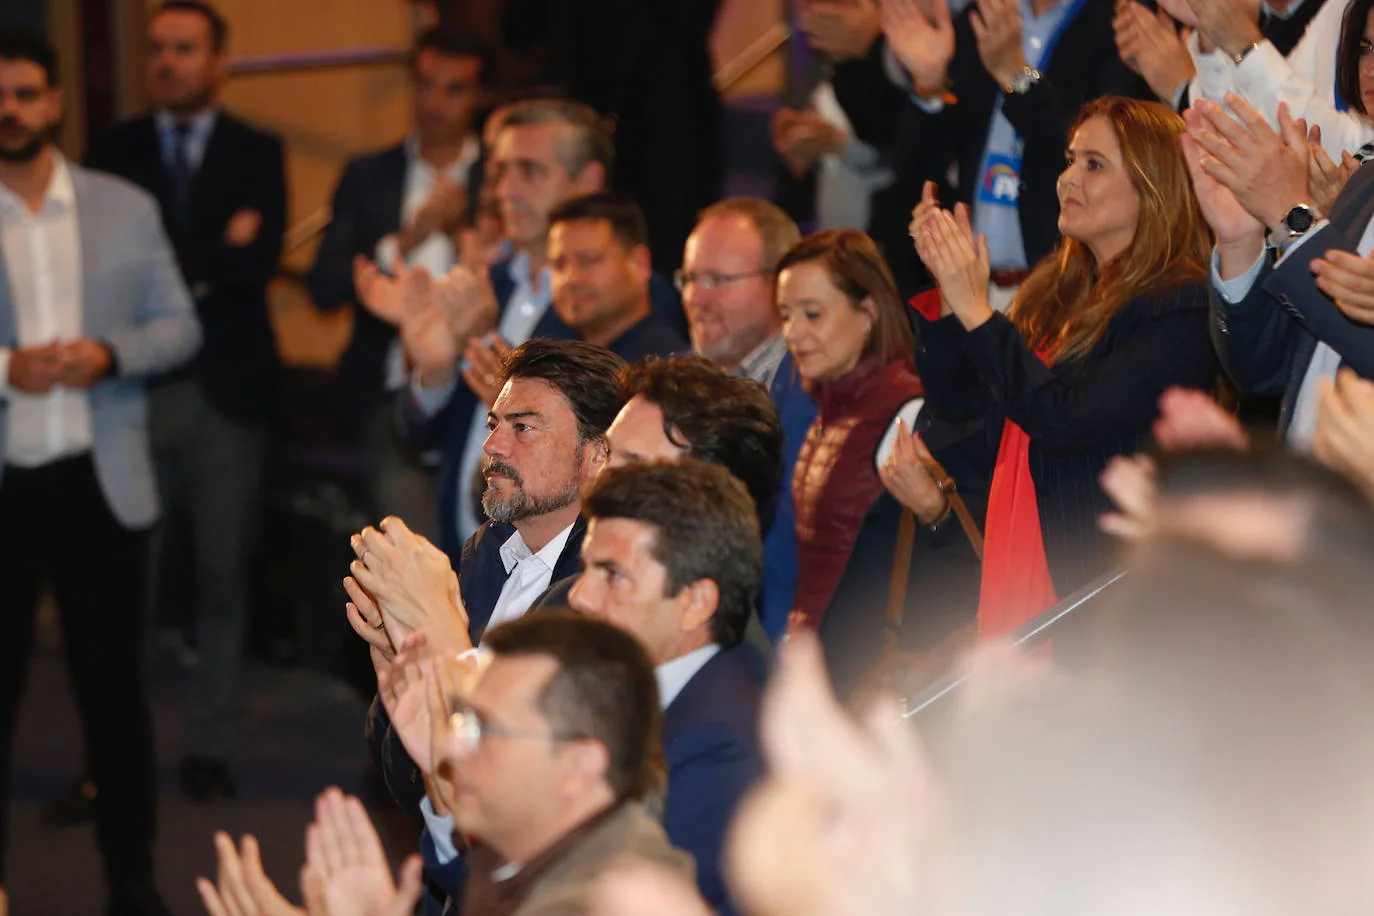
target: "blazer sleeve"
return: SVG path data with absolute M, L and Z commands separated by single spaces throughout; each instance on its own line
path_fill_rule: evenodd
M 317 307 L 328 310 L 337 308 L 357 300 L 353 282 L 353 257 L 361 251 L 360 234 L 360 211 L 367 192 L 366 184 L 360 175 L 357 163 L 350 163 L 344 171 L 332 201 L 332 218 L 325 230 L 317 257 L 308 277 L 308 288 Z
M 1158 398 L 1169 387 L 1211 388 L 1216 363 L 1208 333 L 1204 285 L 1189 284 L 1163 297 L 1132 300 L 1112 321 L 1118 326 L 1107 330 L 1118 344 L 1106 353 L 1090 352 L 1078 366 L 1048 368 L 1026 345 L 1011 321 L 999 313 L 965 335 L 964 346 L 993 397 L 1043 450 L 1082 450 L 1147 427 L 1156 418 Z
M 991 405 L 992 397 L 981 381 L 974 364 L 963 347 L 963 340 L 967 333 L 954 315 L 928 320 L 920 309 L 914 308 L 915 360 L 918 374 L 924 387 L 927 403 L 934 412 L 951 419 L 968 419 L 985 413 Z M 912 303 L 924 299 L 938 305 L 938 290 L 931 290 L 920 295 Z
M 863 58 L 835 64 L 831 79 L 836 98 L 853 128 L 855 136 L 872 146 L 882 149 L 889 148 L 897 141 L 897 124 L 908 101 L 908 91 L 892 82 L 886 71 L 884 60 L 887 50 L 886 38 L 880 35 Z
M 379 698 L 375 696 L 367 713 L 366 736 L 374 761 L 380 770 L 388 790 L 398 807 L 409 817 L 421 823 L 420 804 L 425 795 L 423 780 L 417 767 L 403 747 Z
M 254 138 L 251 154 L 244 157 L 241 167 L 247 174 L 243 185 L 250 189 L 250 196 L 239 208 L 255 210 L 261 215 L 261 226 L 254 240 L 245 246 L 219 245 L 218 274 L 223 283 L 260 290 L 265 288 L 276 272 L 281 257 L 286 219 L 286 190 L 282 142 L 275 136 L 260 134 Z
M 1273 269 L 1266 256 L 1260 273 L 1247 294 L 1237 303 L 1227 301 L 1213 283 L 1209 285 L 1210 337 L 1223 368 L 1242 393 L 1265 396 L 1277 395 L 1283 391 L 1291 375 L 1292 362 L 1304 330 L 1279 308 L 1264 287 Z
M 120 377 L 145 377 L 169 371 L 189 361 L 201 346 L 202 330 L 152 198 L 141 194 L 131 200 L 126 220 L 118 230 L 138 240 L 130 246 L 141 255 L 141 288 L 133 326 L 121 328 L 107 335 L 105 341 L 114 352 Z
M 1277 266 L 1264 284 L 1264 290 L 1287 312 L 1317 338 L 1337 351 L 1344 362 L 1364 378 L 1374 378 L 1374 327 L 1348 318 L 1317 285 L 1308 265 L 1314 257 L 1321 257 L 1328 251 L 1335 249 L 1358 255 L 1358 245 L 1333 225 L 1328 224 L 1298 251 Z

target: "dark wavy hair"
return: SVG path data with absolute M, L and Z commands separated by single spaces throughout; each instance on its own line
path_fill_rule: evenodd
M 753 501 L 763 530 L 770 525 L 781 474 L 783 430 L 778 413 L 764 386 L 752 380 L 731 375 L 715 363 L 698 355 L 651 358 L 629 366 L 621 376 L 621 387 L 627 401 L 640 395 L 661 409 L 665 436 L 688 456 L 723 466 L 744 484 Z
M 537 338 L 521 345 L 506 355 L 501 378 L 502 383 L 512 379 L 535 379 L 543 381 L 558 391 L 569 403 L 577 419 L 579 443 L 603 439 L 605 432 L 626 401 L 619 384 L 619 377 L 626 364 L 622 359 L 604 348 L 579 341 Z
M 588 519 L 624 519 L 643 523 L 655 529 L 652 557 L 667 570 L 665 597 L 672 597 L 699 580 L 709 579 L 716 583 L 720 599 L 711 623 L 711 639 L 725 647 L 737 646 L 743 638 L 762 576 L 762 547 L 755 507 L 742 482 L 722 466 L 692 459 L 635 464 L 604 470 L 583 498 L 583 511 Z

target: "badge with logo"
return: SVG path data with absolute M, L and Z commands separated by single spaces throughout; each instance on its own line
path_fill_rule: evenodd
M 980 203 L 1011 207 L 1016 206 L 1019 198 L 1021 160 L 1017 157 L 993 153 L 988 156 L 987 167 L 979 191 L 979 199 Z

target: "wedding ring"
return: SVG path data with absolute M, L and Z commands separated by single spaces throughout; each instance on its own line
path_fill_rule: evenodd
M 372 625 L 374 629 L 379 630 L 383 629 L 385 625 L 384 619 L 379 619 L 376 623 Z

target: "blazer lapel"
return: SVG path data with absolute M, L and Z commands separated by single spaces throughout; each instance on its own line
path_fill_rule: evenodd
M 81 306 L 82 326 L 84 335 L 98 340 L 104 332 L 102 321 L 105 317 L 100 310 L 92 307 L 96 300 L 95 268 L 101 251 L 101 240 L 97 232 L 101 217 L 96 211 L 95 197 L 92 193 L 84 170 L 68 162 L 74 193 L 79 237 L 82 284 Z
M 0 346 L 17 346 L 17 326 L 14 310 L 14 302 L 13 291 L 10 286 L 5 252 L 0 244 Z

